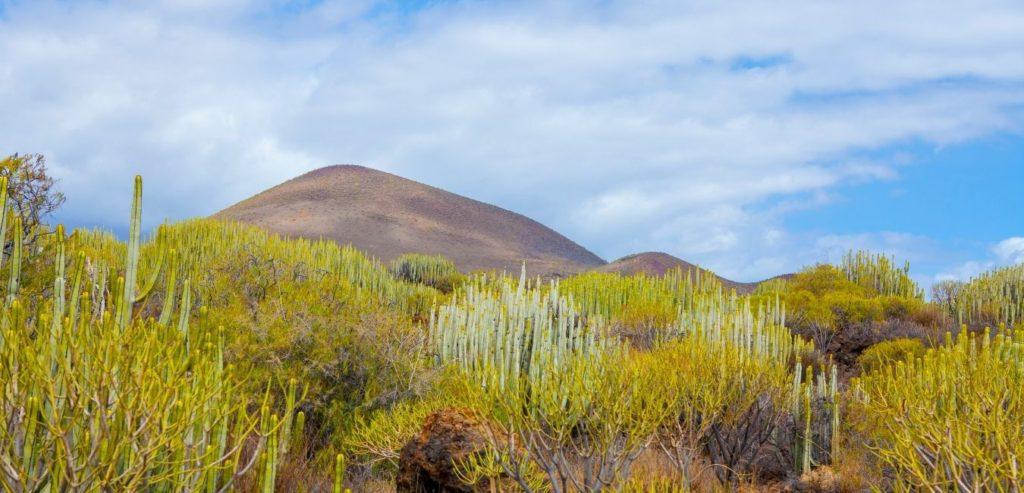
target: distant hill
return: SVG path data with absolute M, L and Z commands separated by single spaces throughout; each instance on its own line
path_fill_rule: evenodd
M 625 275 L 630 275 L 641 273 L 658 276 L 662 275 L 671 270 L 678 268 L 685 272 L 703 270 L 710 271 L 663 252 L 644 252 L 623 257 L 593 270 L 601 272 L 619 273 Z M 738 293 L 743 294 L 753 292 L 761 282 L 742 283 L 726 279 L 716 274 L 716 278 L 727 288 L 735 289 Z M 783 275 L 772 279 L 789 277 L 791 275 Z
M 404 253 L 440 254 L 449 258 L 462 270 L 518 270 L 524 260 L 531 275 L 557 275 L 575 273 L 604 265 L 605 261 L 576 243 L 538 222 L 516 213 L 391 174 L 355 165 L 337 165 L 316 170 L 267 190 L 217 213 L 213 217 L 249 223 L 286 236 L 331 239 L 343 244 L 350 244 L 384 261 L 389 261 Z

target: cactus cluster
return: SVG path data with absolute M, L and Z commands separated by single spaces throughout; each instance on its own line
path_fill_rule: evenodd
M 793 410 L 793 420 L 825 421 L 838 427 L 836 378 L 804 376 L 798 362 L 795 376 L 789 369 L 813 347 L 786 329 L 784 309 L 778 300 L 761 306 L 724 289 L 713 279 L 695 279 L 673 274 L 663 277 L 586 274 L 561 281 L 530 281 L 522 274 L 520 278 L 476 279 L 435 310 L 430 321 L 430 346 L 439 365 L 456 366 L 479 392 L 469 406 L 477 409 L 493 423 L 495 453 L 488 466 L 518 479 L 520 488 L 529 491 L 534 478 L 523 471 L 541 471 L 556 491 L 580 490 L 594 491 L 620 484 L 638 452 L 660 446 L 678 465 L 683 476 L 701 451 L 714 428 L 732 426 L 752 409 L 761 406 L 786 412 L 792 402 L 803 406 Z M 605 317 L 616 318 L 628 304 L 653 300 L 671 307 L 677 315 L 659 330 L 662 335 L 652 350 L 636 350 L 611 335 Z M 806 466 L 829 461 L 828 448 L 836 431 L 831 427 L 800 432 Z M 509 443 L 522 443 L 526 450 L 510 447 Z
M 1019 491 L 1024 482 L 1024 470 L 1020 461 L 1024 454 L 1024 369 L 1024 333 L 1010 330 L 993 332 L 987 330 L 979 335 L 962 331 L 955 339 L 948 337 L 945 344 L 926 353 L 875 371 L 853 382 L 851 402 L 864 417 L 860 431 L 870 438 L 869 448 L 883 466 L 894 471 L 892 489 L 896 491 Z
M 907 298 L 923 299 L 924 293 L 918 284 L 909 277 L 910 266 L 906 261 L 903 266 L 897 266 L 895 261 L 892 257 L 881 254 L 874 254 L 863 251 L 849 251 L 844 256 L 839 266 L 843 273 L 853 282 L 882 296 L 895 296 Z
M 188 270 L 179 254 L 165 245 L 151 246 L 149 259 L 142 253 L 141 214 L 142 181 L 137 177 L 127 245 L 97 245 L 111 240 L 107 235 L 79 231 L 69 236 L 58 226 L 38 252 L 52 253 L 51 289 L 26 294 L 20 287 L 23 238 L 19 220 L 8 208 L 0 191 L 0 241 L 13 243 L 3 307 L 0 311 L 0 407 L 4 415 L 0 437 L 0 485 L 4 491 L 230 491 L 244 482 L 266 492 L 274 490 L 279 457 L 290 450 L 303 432 L 304 414 L 294 412 L 303 392 L 294 380 L 288 385 L 286 402 L 274 403 L 268 391 L 254 401 L 238 391 L 246 377 L 224 361 L 225 330 L 204 323 L 192 324 Z M 148 318 L 140 316 L 139 309 L 161 277 L 166 281 L 163 307 Z
M 1014 327 L 1024 323 L 1024 263 L 988 271 L 976 277 L 959 287 L 951 302 L 951 315 L 961 324 L 975 325 L 979 323 Z
M 391 263 L 390 270 L 396 279 L 418 284 L 422 284 L 433 287 L 443 292 L 450 292 L 465 280 L 465 276 L 460 272 L 452 261 L 440 255 L 404 254 Z
M 561 365 L 569 364 L 576 355 L 597 356 L 615 343 L 603 335 L 604 328 L 598 316 L 586 316 L 577 310 L 571 298 L 561 297 L 558 282 L 547 284 L 527 280 L 524 267 L 518 283 L 504 277 L 495 283 L 480 278 L 459 291 L 450 302 L 439 306 L 431 313 L 428 329 L 430 344 L 438 364 L 454 363 L 468 372 L 484 370 L 494 377 L 493 384 L 501 388 L 516 385 L 522 380 L 530 384 L 539 384 L 541 380 L 557 377 Z
M 840 412 L 841 403 L 838 384 L 837 367 L 833 365 L 827 368 L 821 368 L 816 374 L 810 365 L 802 372 L 802 365 L 798 363 L 794 372 L 793 390 L 791 394 L 791 415 L 794 423 L 792 441 L 793 461 L 795 472 L 802 474 L 810 473 L 812 466 L 831 463 L 838 456 L 839 434 L 841 429 Z

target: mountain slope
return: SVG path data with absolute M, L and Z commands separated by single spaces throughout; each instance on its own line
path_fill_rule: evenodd
M 250 223 L 287 236 L 331 239 L 344 244 L 348 243 L 387 262 L 404 253 L 440 254 L 449 258 L 462 270 L 518 270 L 524 260 L 531 275 L 567 274 L 601 266 L 604 261 L 586 249 L 539 223 L 519 214 L 387 173 L 355 165 L 337 165 L 316 170 L 279 185 L 217 213 L 213 217 Z
M 644 252 L 624 257 L 593 270 L 601 272 L 612 272 L 624 275 L 633 275 L 641 272 L 650 275 L 660 276 L 672 269 L 679 268 L 685 272 L 690 271 L 707 270 L 666 253 L 660 252 Z M 726 288 L 731 288 L 742 294 L 753 292 L 761 282 L 742 283 L 726 279 L 716 274 L 716 276 Z

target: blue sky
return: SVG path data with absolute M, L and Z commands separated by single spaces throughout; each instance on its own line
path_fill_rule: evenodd
M 920 280 L 926 284 L 938 277 L 964 278 L 996 265 L 1019 261 L 1020 254 L 1000 258 L 992 248 L 1024 230 L 1024 145 L 1024 139 L 1014 134 L 997 134 L 950 146 L 938 146 L 920 142 L 906 143 L 871 153 L 876 158 L 904 161 L 889 179 L 854 183 L 836 188 L 826 203 L 818 207 L 798 211 L 786 216 L 786 228 L 820 234 L 856 237 L 866 231 L 904 235 L 904 245 L 890 244 L 887 248 L 899 257 L 911 260 Z M 823 249 L 824 260 L 835 259 L 844 249 L 838 247 L 833 250 Z
M 792 228 L 811 229 L 846 234 L 876 230 L 897 231 L 926 236 L 938 241 L 951 243 L 966 240 L 983 244 L 993 243 L 1024 227 L 1024 180 L 1024 139 L 1011 135 L 997 135 L 987 138 L 947 147 L 913 143 L 897 146 L 890 151 L 906 153 L 912 156 L 892 179 L 854 184 L 837 189 L 837 197 L 832 203 L 813 210 L 805 210 L 788 217 L 786 223 Z
M 838 257 L 846 248 L 866 248 L 910 259 L 919 281 L 968 277 L 990 267 L 1024 261 L 1024 6 L 1019 0 L 814 2 L 798 1 L 711 2 L 580 0 L 544 2 L 317 0 L 0 1 L 0 148 L 7 152 L 44 152 L 69 199 L 57 219 L 74 226 L 122 227 L 133 173 L 146 177 L 146 223 L 205 215 L 298 174 L 329 164 L 357 163 L 395 173 L 526 214 L 564 233 L 609 260 L 638 251 L 663 250 L 740 280 L 754 280 Z

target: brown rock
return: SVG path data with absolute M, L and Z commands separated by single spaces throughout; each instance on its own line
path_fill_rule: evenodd
M 412 439 L 402 450 L 396 484 L 396 493 L 469 493 L 477 490 L 473 487 L 461 481 L 455 471 L 455 463 L 483 450 L 488 446 L 480 423 L 469 410 L 454 408 L 438 411 L 427 417 L 420 435 Z

